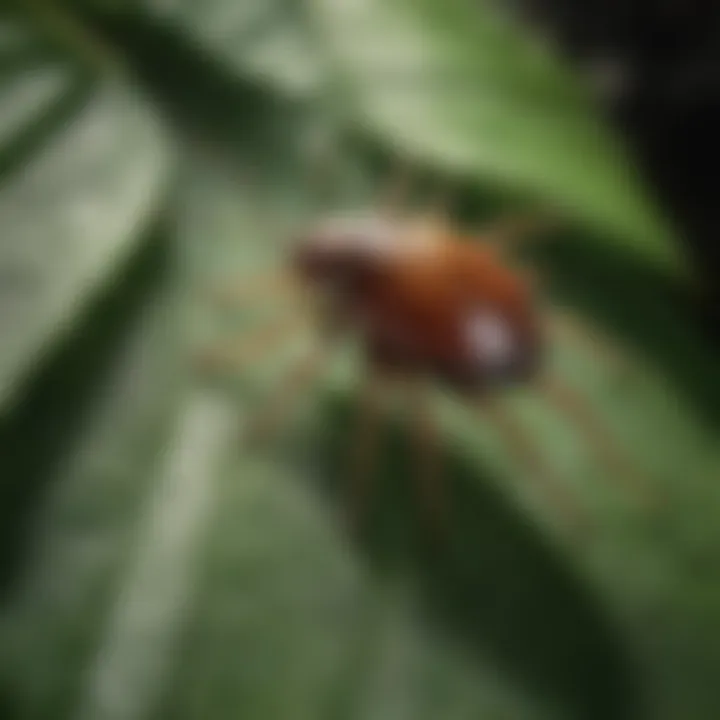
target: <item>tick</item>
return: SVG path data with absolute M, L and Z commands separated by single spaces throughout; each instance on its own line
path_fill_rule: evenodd
M 234 302 L 256 296 L 256 287 L 267 294 L 292 293 L 309 308 L 317 336 L 317 350 L 279 383 L 274 398 L 258 414 L 252 427 L 256 438 L 272 429 L 294 395 L 322 371 L 326 349 L 353 337 L 362 349 L 365 370 L 360 397 L 360 412 L 352 449 L 349 509 L 355 519 L 361 514 L 373 476 L 381 399 L 391 385 L 411 387 L 417 468 L 413 479 L 433 525 L 443 523 L 444 507 L 438 433 L 425 389 L 433 383 L 443 386 L 491 422 L 551 506 L 571 525 L 583 524 L 583 514 L 564 484 L 547 468 L 538 445 L 507 409 L 503 397 L 513 386 L 537 393 L 583 433 L 608 476 L 640 485 L 640 476 L 583 398 L 560 377 L 549 372 L 545 361 L 548 348 L 560 333 L 594 342 L 565 317 L 547 310 L 539 299 L 534 281 L 513 259 L 516 244 L 543 227 L 532 221 L 510 218 L 471 234 L 458 228 L 442 213 L 404 213 L 393 210 L 326 217 L 298 232 L 281 270 L 276 277 L 239 284 L 229 291 Z M 221 346 L 201 356 L 203 369 L 231 369 L 237 362 L 251 362 L 247 349 L 258 359 L 285 330 L 268 326 L 240 352 Z

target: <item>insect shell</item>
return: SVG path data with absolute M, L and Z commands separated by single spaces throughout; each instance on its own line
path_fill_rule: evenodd
M 492 245 L 459 235 L 439 221 L 424 219 L 399 219 L 364 216 L 335 218 L 322 222 L 300 238 L 292 258 L 292 269 L 306 286 L 325 302 L 325 319 L 332 329 L 360 333 L 368 360 L 375 366 L 388 371 L 428 375 L 460 390 L 486 391 L 531 379 L 539 367 L 542 345 L 540 319 L 531 287 L 523 275 L 503 262 Z

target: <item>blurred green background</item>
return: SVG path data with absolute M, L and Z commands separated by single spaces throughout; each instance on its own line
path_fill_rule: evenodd
M 705 318 L 714 287 L 710 264 L 654 187 L 577 64 L 507 5 L 457 0 L 166 0 L 51 2 L 19 0 L 0 14 L 0 717 L 14 720 L 163 718 L 289 720 L 555 719 L 711 720 L 720 714 L 720 380 L 718 348 Z M 401 414 L 383 421 L 374 491 L 362 534 L 351 538 L 344 524 L 345 486 L 361 373 L 353 348 L 342 348 L 284 414 L 281 429 L 262 452 L 246 450 L 240 439 L 243 422 L 276 393 L 309 339 L 294 325 L 241 370 L 211 383 L 192 370 L 192 356 L 219 338 L 253 334 L 290 310 L 272 296 L 225 313 L 207 300 L 217 279 L 256 277 L 281 262 L 291 235 L 320 212 L 372 204 L 397 158 L 416 169 L 419 205 L 435 187 L 449 188 L 456 217 L 472 226 L 529 206 L 561 210 L 569 220 L 566 230 L 526 251 L 542 276 L 548 300 L 602 339 L 604 353 L 567 336 L 550 349 L 550 368 L 578 391 L 646 475 L 663 502 L 646 507 L 594 455 L 582 433 L 533 392 L 514 391 L 506 401 L 591 522 L 586 533 L 569 532 L 492 425 L 438 389 L 434 396 L 452 524 L 444 543 L 430 541 L 414 494 L 412 430 Z M 319 173 L 317 156 L 324 147 L 330 159 Z

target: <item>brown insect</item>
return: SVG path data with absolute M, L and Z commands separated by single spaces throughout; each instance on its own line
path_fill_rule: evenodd
M 529 277 L 510 261 L 512 244 L 537 228 L 536 223 L 513 219 L 484 230 L 479 236 L 466 236 L 438 214 L 425 216 L 373 212 L 365 215 L 341 216 L 323 220 L 299 236 L 288 258 L 286 278 L 272 284 L 263 278 L 267 292 L 296 289 L 310 298 L 322 345 L 352 334 L 361 341 L 368 369 L 352 467 L 350 510 L 360 512 L 371 479 L 378 404 L 385 380 L 416 383 L 417 479 L 425 505 L 439 522 L 443 508 L 437 440 L 431 412 L 422 402 L 421 384 L 429 381 L 441 383 L 475 405 L 491 421 L 567 523 L 582 523 L 579 510 L 558 481 L 546 469 L 536 446 L 502 405 L 503 391 L 516 384 L 534 388 L 584 430 L 609 475 L 637 480 L 637 473 L 617 451 L 615 444 L 582 400 L 560 380 L 544 373 L 544 352 L 555 331 L 577 334 L 576 328 L 541 310 Z M 295 388 L 302 387 L 322 365 L 322 354 L 297 367 L 289 381 L 278 389 L 278 404 L 271 403 L 258 418 L 254 429 L 258 434 L 272 426 Z M 214 366 L 224 363 L 222 353 L 204 357 Z M 261 353 L 264 345 L 255 338 L 254 350 Z M 272 328 L 265 337 L 271 342 L 274 335 Z

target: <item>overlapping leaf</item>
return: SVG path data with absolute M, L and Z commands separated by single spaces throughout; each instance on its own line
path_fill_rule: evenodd
M 4 717 L 57 717 L 69 711 L 85 681 L 81 670 L 90 662 L 103 616 L 126 555 L 145 487 L 151 483 L 178 390 L 178 330 L 175 293 L 166 268 L 172 256 L 160 221 L 167 193 L 170 146 L 154 112 L 126 82 L 86 56 L 66 34 L 61 39 L 51 29 L 20 14 L 0 20 L 0 354 L 0 597 L 0 714 Z
M 0 218 L 4 232 L 0 248 L 0 271 L 2 275 L 2 314 L 0 326 L 3 342 L 0 357 L 0 401 L 5 404 L 34 363 L 70 325 L 93 295 L 135 245 L 164 188 L 167 166 L 167 143 L 158 130 L 157 121 L 129 90 L 112 81 L 90 84 L 88 72 L 68 57 L 51 57 L 39 63 L 34 53 L 28 51 L 24 65 L 10 46 L 5 59 L 13 59 L 12 69 L 0 75 L 1 131 L 0 160 L 3 166 Z M 17 26 L 7 21 L 7 34 Z
M 364 123 L 403 153 L 485 180 L 493 188 L 525 193 L 567 211 L 591 229 L 607 231 L 610 239 L 620 238 L 647 258 L 665 263 L 676 255 L 670 235 L 618 143 L 602 124 L 587 95 L 547 48 L 522 35 L 493 3 L 452 0 L 442 5 L 433 1 L 371 0 L 366 2 L 313 0 L 310 4 L 319 28 L 319 40 L 336 60 L 347 89 L 342 98 L 351 103 L 353 120 Z
M 665 269 L 678 270 L 682 263 L 671 232 L 619 141 L 599 119 L 598 110 L 581 84 L 548 48 L 524 33 L 494 3 L 456 0 L 441 5 L 430 0 L 372 0 L 367 2 L 310 0 L 306 3 L 244 3 L 241 9 L 231 2 L 148 4 L 155 15 L 211 50 L 214 56 L 242 75 L 256 75 L 296 96 L 331 89 L 336 110 L 351 124 L 415 160 L 428 163 L 437 170 L 469 177 L 486 190 L 519 194 L 561 209 L 585 228 Z

